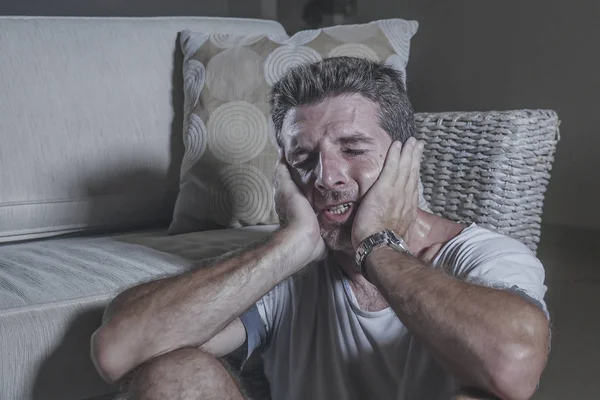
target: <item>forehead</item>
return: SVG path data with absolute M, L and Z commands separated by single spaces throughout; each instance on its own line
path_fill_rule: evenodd
M 292 108 L 285 117 L 282 129 L 283 146 L 287 148 L 299 145 L 304 146 L 326 139 L 335 139 L 341 136 L 361 133 L 377 140 L 389 141 L 389 135 L 379 125 L 379 109 L 377 104 L 358 94 L 331 97 L 320 103 Z

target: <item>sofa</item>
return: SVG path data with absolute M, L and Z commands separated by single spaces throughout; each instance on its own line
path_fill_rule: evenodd
M 97 375 L 90 358 L 90 336 L 100 325 L 104 308 L 117 293 L 137 283 L 185 271 L 200 262 L 260 239 L 277 228 L 276 223 L 195 231 L 172 236 L 168 230 L 179 188 L 179 177 L 184 155 L 182 53 L 178 35 L 185 29 L 214 33 L 288 36 L 283 27 L 275 21 L 195 17 L 141 18 L 80 18 L 0 17 L 0 262 L 0 398 L 8 400 L 35 399 L 87 399 L 115 392 Z M 550 110 L 520 110 L 499 112 L 417 113 L 417 135 L 427 142 L 421 187 L 429 210 L 456 220 L 475 222 L 518 238 L 536 250 L 545 189 L 548 182 L 558 133 L 558 116 Z

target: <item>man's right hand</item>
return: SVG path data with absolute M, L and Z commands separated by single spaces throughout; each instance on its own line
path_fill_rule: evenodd
M 306 265 L 310 263 L 324 258 L 327 252 L 326 246 L 320 234 L 320 229 L 317 218 L 309 202 L 296 183 L 292 179 L 288 164 L 283 154 L 280 149 L 280 155 L 276 167 L 274 181 L 276 211 L 279 217 L 282 230 L 286 231 L 298 238 L 298 255 Z

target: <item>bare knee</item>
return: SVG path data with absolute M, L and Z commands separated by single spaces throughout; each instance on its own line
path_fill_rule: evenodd
M 187 348 L 174 351 L 155 358 L 142 365 L 135 373 L 129 388 L 130 398 L 140 400 L 177 399 L 181 400 L 194 399 L 228 399 L 243 400 L 242 396 L 235 381 L 217 358 L 201 350 L 193 348 Z

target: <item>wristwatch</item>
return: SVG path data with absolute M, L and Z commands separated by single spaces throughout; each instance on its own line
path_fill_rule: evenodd
M 367 256 L 374 250 L 383 246 L 388 246 L 396 250 L 411 254 L 406 243 L 394 232 L 390 230 L 384 230 L 368 237 L 361 242 L 355 254 L 355 261 L 361 274 L 366 277 L 364 269 L 364 262 Z

